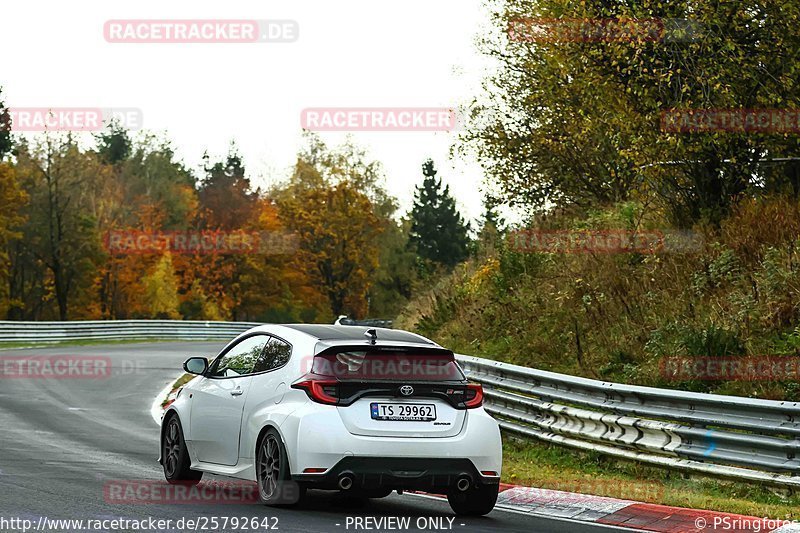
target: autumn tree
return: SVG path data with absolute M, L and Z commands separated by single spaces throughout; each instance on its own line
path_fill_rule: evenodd
M 103 163 L 106 170 L 103 180 L 98 180 L 92 199 L 91 214 L 96 220 L 101 232 L 133 230 L 145 231 L 186 230 L 197 213 L 198 202 L 194 176 L 175 156 L 173 148 L 167 140 L 151 135 L 145 135 L 130 143 L 129 154 L 120 160 L 126 150 L 114 148 L 127 145 L 128 133 L 113 126 L 97 138 L 97 156 Z M 158 258 L 144 255 L 119 255 L 109 254 L 101 264 L 96 275 L 97 307 L 96 313 L 99 317 L 121 319 L 133 317 L 149 316 L 146 303 L 143 299 L 139 282 L 142 276 L 153 267 Z M 171 258 L 180 278 L 186 262 L 185 258 L 177 256 Z M 111 157 L 109 151 L 118 155 Z
M 0 86 L 0 161 L 2 161 L 11 150 L 12 146 L 11 129 L 12 127 L 10 114 L 8 110 L 5 106 L 2 99 L 2 89 Z
M 392 217 L 398 209 L 397 200 L 386 191 L 384 170 L 381 163 L 370 158 L 365 149 L 359 146 L 348 136 L 341 145 L 332 148 L 327 146 L 316 133 L 305 131 L 304 136 L 304 143 L 299 157 L 319 174 L 312 173 L 306 178 L 319 184 L 319 180 L 331 182 L 347 181 L 360 190 L 369 198 L 376 216 L 385 219 Z M 299 182 L 304 178 L 297 176 Z
M 240 318 L 244 320 L 270 322 L 316 322 L 329 317 L 327 296 L 313 278 L 306 262 L 308 255 L 299 248 L 300 243 L 296 236 L 288 230 L 279 216 L 278 207 L 272 199 L 266 197 L 259 200 L 258 217 L 246 226 L 247 231 L 258 236 L 257 248 L 243 257 L 240 280 L 242 288 L 242 300 L 239 307 Z
M 247 173 L 244 162 L 233 144 L 228 154 L 223 160 L 212 163 L 207 153 L 204 157 L 204 174 L 198 184 L 198 212 L 195 218 L 194 228 L 204 231 L 242 231 L 252 223 L 258 216 L 259 191 L 253 188 Z M 203 275 L 190 275 L 186 280 L 198 279 L 206 299 L 213 301 L 220 314 L 227 319 L 241 320 L 241 305 L 244 294 L 241 278 L 243 272 L 245 260 L 242 255 L 230 255 L 213 252 L 205 254 L 197 254 L 191 259 L 190 268 Z
M 800 103 L 800 87 L 796 82 L 800 61 L 795 51 L 800 43 L 800 4 L 785 1 L 768 3 L 752 2 L 697 3 L 684 0 L 653 0 L 642 2 L 499 0 L 493 14 L 495 29 L 483 44 L 485 51 L 501 65 L 486 79 L 484 94 L 477 98 L 473 111 L 485 120 L 475 121 L 462 137 L 461 151 L 477 155 L 490 179 L 499 185 L 503 201 L 542 210 L 551 207 L 604 205 L 637 196 L 660 198 L 678 222 L 688 223 L 704 216 L 717 221 L 737 195 L 763 187 L 768 181 L 792 180 L 792 172 L 770 171 L 768 161 L 796 155 L 797 142 L 782 135 L 738 132 L 679 133 L 661 130 L 661 113 L 668 110 L 777 108 L 794 110 Z M 608 32 L 609 24 L 619 20 L 638 21 L 640 27 L 649 23 L 651 31 L 633 31 L 594 38 L 590 30 L 575 29 L 575 21 L 587 21 L 586 27 Z
M 19 229 L 25 219 L 23 210 L 27 202 L 27 197 L 17 180 L 15 169 L 8 163 L 0 162 L 0 316 L 5 317 L 8 312 L 10 303 L 9 301 L 10 263 L 8 251 L 9 244 L 21 236 Z
M 32 145 L 20 145 L 17 156 L 17 172 L 24 190 L 30 199 L 27 210 L 28 218 L 21 228 L 21 237 L 11 244 L 11 273 L 10 294 L 12 302 L 19 302 L 22 307 L 12 306 L 8 314 L 12 319 L 30 318 L 37 319 L 51 315 L 47 303 L 51 298 L 55 305 L 54 316 L 60 320 L 70 319 L 69 306 L 71 298 L 76 297 L 92 286 L 91 280 L 100 254 L 100 239 L 95 220 L 89 212 L 88 206 L 98 178 L 106 172 L 93 153 L 81 151 L 71 137 L 49 136 Z
M 310 278 L 321 287 L 328 299 L 331 316 L 343 314 L 356 317 L 364 317 L 368 312 L 368 294 L 371 280 L 378 266 L 379 250 L 377 240 L 381 233 L 381 224 L 374 205 L 354 179 L 337 179 L 324 176 L 329 170 L 321 160 L 317 161 L 318 168 L 299 158 L 292 177 L 288 184 L 276 193 L 276 200 L 281 218 L 288 229 L 297 235 L 304 265 L 308 265 Z
M 146 133 L 133 140 L 125 130 L 115 124 L 95 136 L 96 146 L 85 149 L 70 135 L 45 135 L 36 142 L 22 142 L 16 147 L 14 163 L 0 163 L 0 245 L 9 255 L 0 254 L 1 312 L 13 320 L 73 319 L 184 318 L 213 320 L 328 321 L 340 313 L 363 318 L 371 313 L 394 314 L 410 295 L 415 257 L 407 248 L 409 222 L 396 219 L 397 202 L 384 190 L 382 166 L 350 141 L 332 150 L 310 137 L 290 180 L 267 194 L 252 187 L 243 161 L 233 149 L 226 158 L 213 163 L 207 158 L 199 181 L 176 157 L 169 141 Z M 173 231 L 237 233 L 256 238 L 254 249 L 238 255 L 219 250 L 192 254 L 154 251 L 122 254 L 102 245 L 108 231 L 156 232 Z
M 365 150 L 348 137 L 342 144 L 333 148 L 329 147 L 314 132 L 304 132 L 304 144 L 299 158 L 308 163 L 306 167 L 297 169 L 296 181 L 312 186 L 320 186 L 327 181 L 337 183 L 343 181 L 350 183 L 367 196 L 371 203 L 373 212 L 382 227 L 373 240 L 379 251 L 378 265 L 369 282 L 368 302 L 369 314 L 374 317 L 394 317 L 411 296 L 412 288 L 416 278 L 416 253 L 408 246 L 410 223 L 406 220 L 397 220 L 397 200 L 386 191 L 384 170 L 380 162 L 371 159 Z
M 204 155 L 204 164 L 205 174 L 200 181 L 198 189 L 203 226 L 207 229 L 237 229 L 241 228 L 256 215 L 258 195 L 258 191 L 253 189 L 241 156 L 236 151 L 235 146 L 231 146 L 231 150 L 223 161 L 211 163 L 208 155 Z
M 16 173 L 12 165 L 4 160 L 11 149 L 11 120 L 10 115 L 2 100 L 0 99 L 0 317 L 5 317 L 9 309 L 9 302 L 10 262 L 8 252 L 9 243 L 20 236 L 17 229 L 24 219 L 22 209 L 28 198 L 18 183 Z M 0 97 L 2 96 L 2 88 L 0 88 Z
M 141 283 L 148 313 L 152 318 L 171 319 L 180 318 L 179 309 L 178 285 L 173 267 L 171 254 L 168 252 L 161 256 L 150 272 L 142 278 Z
M 221 321 L 225 319 L 224 315 L 214 300 L 208 297 L 199 279 L 195 277 L 190 283 L 179 308 L 181 316 L 185 319 L 190 320 L 206 320 Z
M 198 193 L 195 187 L 195 175 L 177 157 L 171 141 L 148 134 L 133 145 L 130 156 L 124 161 L 119 178 L 125 186 L 125 194 L 129 201 L 125 217 L 129 224 L 144 224 L 143 214 L 151 215 L 157 212 L 161 218 L 158 222 L 162 229 L 176 229 L 186 227 L 187 221 L 195 217 L 199 207 Z M 141 207 L 146 207 L 147 211 L 142 211 Z

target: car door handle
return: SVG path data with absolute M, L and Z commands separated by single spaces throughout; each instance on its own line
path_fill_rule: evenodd
M 230 393 L 233 396 L 239 396 L 243 394 L 243 391 L 240 389 L 233 389 L 235 390 L 231 390 Z

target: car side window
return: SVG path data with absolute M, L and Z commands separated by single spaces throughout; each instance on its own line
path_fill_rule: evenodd
M 225 378 L 241 376 L 251 374 L 265 347 L 269 343 L 270 337 L 266 335 L 255 335 L 244 339 L 215 361 L 209 372 L 209 377 L 216 378 Z
M 263 372 L 279 368 L 285 365 L 290 360 L 292 348 L 291 345 L 280 339 L 271 336 L 255 365 L 254 373 Z

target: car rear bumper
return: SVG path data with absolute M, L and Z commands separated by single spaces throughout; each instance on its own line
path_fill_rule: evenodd
M 291 476 L 294 481 L 306 484 L 311 488 L 337 490 L 341 490 L 340 480 L 349 476 L 351 483 L 346 489 L 354 491 L 380 489 L 422 490 L 435 493 L 445 493 L 454 489 L 460 479 L 466 479 L 471 486 L 499 484 L 499 476 L 483 476 L 470 459 L 440 458 L 432 458 L 426 459 L 414 458 L 356 457 L 344 457 L 335 465 L 322 474 L 299 474 Z
M 481 408 L 470 410 L 461 431 L 458 435 L 446 437 L 386 437 L 355 435 L 350 433 L 344 425 L 335 407 L 312 404 L 291 414 L 281 428 L 285 436 L 291 471 L 295 474 L 305 474 L 310 469 L 326 473 L 348 458 L 361 458 L 379 461 L 388 458 L 406 459 L 426 464 L 432 459 L 468 460 L 478 472 L 489 471 L 500 472 L 502 467 L 502 448 L 500 431 L 497 422 Z

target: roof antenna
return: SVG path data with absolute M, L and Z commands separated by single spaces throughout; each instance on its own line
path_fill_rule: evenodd
M 370 344 L 375 345 L 377 341 L 377 333 L 376 329 L 368 329 L 364 334 L 365 337 L 369 340 Z

